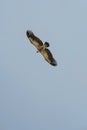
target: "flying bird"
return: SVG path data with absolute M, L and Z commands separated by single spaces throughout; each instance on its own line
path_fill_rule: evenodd
M 57 63 L 52 54 L 48 48 L 50 46 L 48 42 L 45 42 L 43 45 L 43 42 L 36 36 L 35 36 L 33 32 L 29 30 L 27 30 L 26 33 L 27 36 L 30 41 L 37 49 L 37 53 L 40 52 L 48 63 L 54 66 L 57 66 Z

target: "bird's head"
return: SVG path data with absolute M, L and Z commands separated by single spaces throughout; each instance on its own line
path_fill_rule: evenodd
M 50 46 L 48 42 L 45 42 L 44 45 L 45 47 L 49 47 Z

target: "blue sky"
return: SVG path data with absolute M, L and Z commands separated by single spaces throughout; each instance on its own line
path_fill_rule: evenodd
M 43 0 L 45 1 L 37 0 L 18 0 L 13 1 L 11 0 L 0 0 L 0 17 L 1 15 L 0 24 L 0 129 L 3 130 L 66 130 L 87 130 L 87 1 L 85 0 Z M 48 64 L 41 55 L 36 53 L 36 48 L 30 44 L 26 36 L 26 30 L 32 30 L 43 42 L 48 41 L 50 44 L 50 49 L 58 63 L 58 67 L 54 67 Z

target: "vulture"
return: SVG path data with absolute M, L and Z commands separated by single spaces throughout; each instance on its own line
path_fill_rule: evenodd
M 33 32 L 29 30 L 27 30 L 26 33 L 27 36 L 30 41 L 37 49 L 37 53 L 40 52 L 43 56 L 46 61 L 50 64 L 54 66 L 57 66 L 57 63 L 53 56 L 51 52 L 48 48 L 50 46 L 48 42 L 45 42 L 43 45 L 43 42 L 36 36 L 35 36 Z

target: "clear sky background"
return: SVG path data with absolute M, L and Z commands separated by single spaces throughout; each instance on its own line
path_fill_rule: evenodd
M 87 130 L 87 0 L 25 0 L 0 0 L 0 130 Z M 58 67 L 54 67 L 48 64 L 41 55 L 36 53 L 36 49 L 28 40 L 26 34 L 26 30 L 32 30 L 36 36 L 38 36 L 43 42 L 48 41 L 50 44 L 50 49 L 58 63 Z

